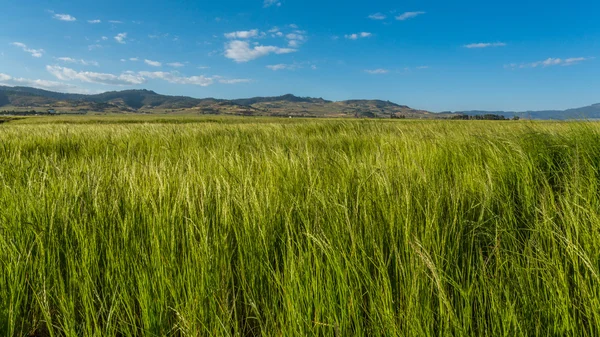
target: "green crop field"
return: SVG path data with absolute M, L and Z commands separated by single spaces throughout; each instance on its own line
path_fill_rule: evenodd
M 0 336 L 520 336 L 600 336 L 600 124 L 587 122 L 341 120 L 146 116 L 95 117 L 27 118 L 0 123 Z

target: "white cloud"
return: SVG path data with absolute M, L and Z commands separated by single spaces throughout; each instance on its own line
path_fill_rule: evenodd
M 299 47 L 302 43 L 306 41 L 305 33 L 306 32 L 297 30 L 293 32 L 295 33 L 290 33 L 284 36 L 288 39 L 288 46 L 294 48 L 295 48 Z
M 421 70 L 425 69 L 429 69 L 431 67 L 427 66 L 419 66 L 415 68 Z
M 64 67 L 47 65 L 46 67 L 47 71 L 59 79 L 65 81 L 74 80 L 78 80 L 83 82 L 110 85 L 136 85 L 145 83 L 145 78 L 132 72 L 125 72 L 119 75 L 91 72 L 78 72 L 72 69 Z
M 480 48 L 497 47 L 502 47 L 506 46 L 506 43 L 502 42 L 495 42 L 491 43 L 473 43 L 465 45 L 464 46 L 465 48 L 474 49 Z
M 252 81 L 249 79 L 219 79 L 218 82 L 224 84 L 233 84 L 244 83 L 248 83 Z
M 309 67 L 314 70 L 316 70 L 317 69 L 315 65 L 311 65 L 310 62 L 295 62 L 291 64 L 281 64 L 267 65 L 266 68 L 267 68 L 274 71 L 285 70 L 289 70 L 304 69 L 305 67 Z
M 37 79 L 15 78 L 11 76 L 6 74 L 0 73 L 0 83 L 5 85 L 12 86 L 25 86 L 48 90 L 65 92 L 74 93 L 89 93 L 89 91 L 69 84 L 59 82 Z
M 104 41 L 108 40 L 108 37 L 104 36 L 103 36 L 100 38 Z
M 127 37 L 127 33 L 125 32 L 126 33 L 121 33 L 117 34 L 114 38 L 118 43 L 122 44 L 126 44 L 125 40 Z
M 368 16 L 369 19 L 376 20 L 384 20 L 388 17 L 387 16 L 381 13 L 376 13 Z
M 30 53 L 32 57 L 38 58 L 42 57 L 44 52 L 46 52 L 42 49 L 33 49 L 29 48 L 24 44 L 20 42 L 14 42 L 10 44 L 12 45 L 20 48 L 24 51 Z
M 255 37 L 260 33 L 257 29 L 251 29 L 253 30 L 245 31 L 238 31 L 224 34 L 225 37 L 229 39 L 246 39 L 250 38 Z
M 373 74 L 385 74 L 389 73 L 389 70 L 385 69 L 375 69 L 371 70 L 365 70 L 366 73 Z
M 203 70 L 210 69 L 210 67 L 208 66 L 199 66 L 196 68 Z
M 159 67 L 163 65 L 161 63 L 157 61 L 154 61 L 146 59 L 143 61 L 148 65 L 155 67 Z
M 276 33 L 280 31 L 279 28 L 280 27 L 273 27 L 272 29 L 268 30 L 268 33 Z
M 416 17 L 420 15 L 426 14 L 426 12 L 422 11 L 417 11 L 413 12 L 406 12 L 395 17 L 396 19 L 397 20 L 402 21 L 410 19 Z
M 290 48 L 283 48 L 272 46 L 265 46 L 259 45 L 252 47 L 245 41 L 235 40 L 226 44 L 225 57 L 233 60 L 238 63 L 247 62 L 273 53 L 276 54 L 285 54 L 295 52 L 298 50 Z
M 109 23 L 116 24 L 121 24 L 124 22 L 117 20 L 109 20 Z
M 71 22 L 76 21 L 76 18 L 70 15 L 66 14 L 54 14 L 53 18 L 58 20 L 63 21 Z
M 139 58 L 135 57 L 133 58 L 129 58 L 129 61 L 131 61 L 135 62 L 139 61 Z
M 171 72 L 141 72 L 138 74 L 146 78 L 155 79 L 161 79 L 166 81 L 170 83 L 179 84 L 183 84 L 203 86 L 208 86 L 214 83 L 214 79 L 209 77 L 202 76 L 180 77 L 177 73 Z
M 299 28 L 298 25 L 294 24 L 289 24 L 288 27 L 293 29 L 297 29 Z
M 87 22 L 91 24 L 97 24 L 101 23 L 101 20 L 95 19 L 97 20 L 88 20 Z
M 205 87 L 213 84 L 216 82 L 223 84 L 230 84 L 247 83 L 252 81 L 248 79 L 228 79 L 217 76 L 209 77 L 201 75 L 199 76 L 192 76 L 188 77 L 182 76 L 177 72 L 150 72 L 144 71 L 139 73 L 139 75 L 150 79 L 158 79 L 166 81 L 173 84 L 194 85 Z
M 513 63 L 503 66 L 508 69 L 525 68 L 530 68 L 545 67 L 561 65 L 562 66 L 569 66 L 594 59 L 594 57 L 574 57 L 565 59 L 557 58 L 550 58 L 540 61 L 530 63 L 526 63 L 518 64 Z
M 263 4 L 266 9 L 266 7 L 277 6 L 281 6 L 281 2 L 278 0 L 264 0 L 264 2 Z
M 172 63 L 167 63 L 168 66 L 177 68 L 186 66 L 182 63 L 178 62 L 174 62 Z
M 95 45 L 90 45 L 88 46 L 88 50 L 91 51 L 93 50 L 102 48 L 102 45 L 98 44 L 93 44 Z
M 371 37 L 372 35 L 372 33 L 366 32 L 363 32 L 359 33 L 349 34 L 345 35 L 345 39 L 356 40 L 359 38 L 364 38 Z
M 80 64 L 86 66 L 92 65 L 93 66 L 99 66 L 99 63 L 96 61 L 88 61 L 81 59 L 76 59 L 68 57 L 60 57 L 55 59 L 57 59 L 57 60 L 68 63 L 73 63 Z
M 313 70 L 317 70 L 318 69 L 316 65 L 311 65 L 311 69 Z
M 283 70 L 287 69 L 290 70 L 294 68 L 290 65 L 282 64 L 278 64 L 274 65 L 268 65 L 265 67 L 274 71 Z

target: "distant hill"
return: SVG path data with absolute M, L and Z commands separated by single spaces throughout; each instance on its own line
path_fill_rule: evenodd
M 466 111 L 454 112 L 454 114 L 480 115 L 491 114 L 502 115 L 509 118 L 515 116 L 523 118 L 532 119 L 557 120 L 578 119 L 600 119 L 600 103 L 588 106 L 564 110 L 551 110 L 529 111 L 516 112 L 512 111 Z
M 466 111 L 435 113 L 381 100 L 350 100 L 334 102 L 322 98 L 300 97 L 290 94 L 272 97 L 258 97 L 230 100 L 210 98 L 199 99 L 190 97 L 162 95 L 150 90 L 134 90 L 114 91 L 91 95 L 61 93 L 26 87 L 12 87 L 0 86 L 0 111 L 26 111 L 30 110 L 43 111 L 53 109 L 59 112 L 142 113 L 173 113 L 224 114 L 262 116 L 342 117 L 395 118 L 451 118 L 463 114 L 472 116 L 492 114 L 511 118 L 515 116 L 532 119 L 600 119 L 600 103 L 576 109 L 514 112 L 510 111 Z
M 399 105 L 388 101 L 374 100 L 352 100 L 337 102 L 326 100 L 322 98 L 300 97 L 290 94 L 272 97 L 259 97 L 229 100 L 209 98 L 200 99 L 191 97 L 162 95 L 150 90 L 134 90 L 114 91 L 91 95 L 57 93 L 39 89 L 24 87 L 8 87 L 0 86 L 0 110 L 38 110 L 43 111 L 53 109 L 59 112 L 100 112 L 187 113 L 280 116 L 329 117 L 367 117 L 390 118 L 433 118 L 441 116 L 426 111 L 414 109 L 404 105 Z

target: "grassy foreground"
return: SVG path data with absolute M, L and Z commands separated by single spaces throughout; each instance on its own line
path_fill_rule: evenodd
M 122 122 L 76 119 L 48 125 L 44 119 L 27 119 L 0 124 L 0 336 L 550 336 L 600 336 L 600 123 L 292 120 L 216 118 L 195 120 L 159 119 Z

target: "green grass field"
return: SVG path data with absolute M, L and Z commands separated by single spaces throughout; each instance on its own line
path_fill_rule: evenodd
M 0 124 L 0 336 L 599 336 L 600 326 L 600 123 L 348 120 L 315 120 L 248 118 L 125 117 L 81 117 L 27 118 Z

